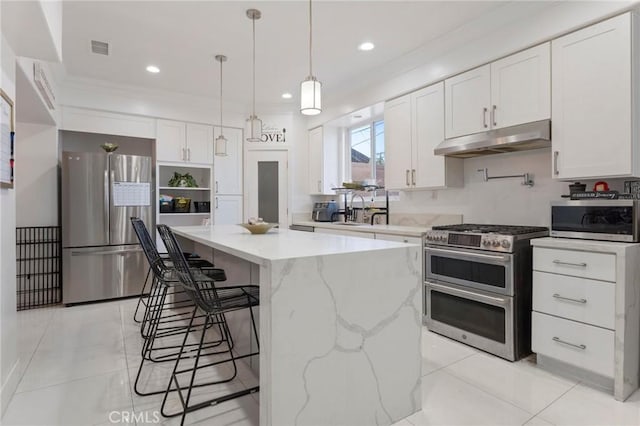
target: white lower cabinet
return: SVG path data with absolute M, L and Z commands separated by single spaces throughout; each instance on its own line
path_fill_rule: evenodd
M 533 325 L 532 347 L 533 351 L 610 378 L 614 378 L 614 331 L 583 324 L 579 322 L 573 321 L 533 311 L 532 321 Z
M 337 235 L 350 236 L 362 238 L 374 239 L 375 235 L 374 233 L 364 232 L 353 231 L 338 229 L 331 229 L 315 227 L 315 232 L 320 233 Z M 349 226 L 343 226 L 346 228 Z
M 612 389 L 616 400 L 624 401 L 638 388 L 640 368 L 640 295 L 637 289 L 637 277 L 640 272 L 640 245 L 636 244 L 557 238 L 541 238 L 530 241 L 533 246 L 532 312 L 532 349 L 541 365 L 569 374 L 583 381 L 589 381 Z
M 217 195 L 214 199 L 213 207 L 214 215 L 214 224 L 219 225 L 238 224 L 243 222 L 242 212 L 243 212 L 243 195 Z

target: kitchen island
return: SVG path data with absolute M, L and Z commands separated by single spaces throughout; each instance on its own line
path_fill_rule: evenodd
M 177 227 L 172 228 L 176 235 L 253 264 L 259 271 L 260 299 L 260 379 L 260 426 L 295 425 L 389 425 L 421 409 L 421 274 L 421 246 L 395 242 L 275 229 L 264 235 L 252 235 L 238 225 Z

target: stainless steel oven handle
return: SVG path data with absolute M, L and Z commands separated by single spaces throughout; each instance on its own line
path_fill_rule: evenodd
M 558 343 L 564 344 L 569 346 L 574 347 L 579 349 L 584 350 L 586 349 L 586 345 L 582 344 L 576 344 L 568 342 L 563 340 L 558 337 L 553 337 L 552 340 Z
M 587 265 L 587 263 L 581 262 L 579 263 L 567 262 L 559 260 L 555 259 L 557 260 L 553 260 L 553 263 L 559 265 L 573 266 L 582 267 L 586 267 Z
M 584 304 L 588 303 L 587 302 L 587 300 L 582 298 L 583 299 L 577 299 L 565 297 L 556 293 L 551 297 L 553 297 L 560 300 L 570 301 L 579 303 Z
M 475 301 L 488 301 L 493 302 L 492 304 L 506 305 L 507 301 L 502 298 L 489 296 L 457 288 L 454 288 L 428 281 L 427 285 L 432 288 L 440 291 L 446 293 L 454 295 L 459 295 Z
M 493 255 L 478 253 L 471 253 L 467 251 L 452 250 L 430 247 L 424 249 L 435 253 L 439 253 L 449 255 L 453 255 L 459 257 L 464 256 L 477 258 L 482 259 L 488 259 L 506 262 L 509 260 L 505 255 Z

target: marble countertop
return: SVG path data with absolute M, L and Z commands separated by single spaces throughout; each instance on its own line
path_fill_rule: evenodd
M 272 229 L 268 233 L 260 235 L 254 235 L 238 225 L 216 225 L 212 226 L 178 226 L 170 228 L 178 235 L 190 239 L 199 243 L 228 253 L 254 263 L 262 263 L 267 261 L 342 254 L 406 248 L 409 244 L 396 242 L 308 232 L 291 231 L 287 229 Z
M 378 224 L 374 225 L 365 224 L 359 225 L 340 225 L 335 222 L 296 221 L 292 224 L 297 225 L 309 226 L 317 228 L 336 229 L 346 230 L 355 232 L 376 233 L 394 235 L 416 237 L 422 237 L 432 227 L 428 226 L 412 226 L 390 225 L 382 225 Z
M 587 251 L 617 253 L 621 253 L 630 248 L 638 247 L 638 243 L 612 242 L 606 241 L 575 239 L 550 237 L 532 239 L 530 242 L 532 246 L 537 247 L 558 248 L 563 249 Z

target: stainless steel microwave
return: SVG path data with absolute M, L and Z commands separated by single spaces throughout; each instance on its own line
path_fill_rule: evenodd
M 640 200 L 625 199 L 616 200 L 593 199 L 595 200 L 563 201 L 551 202 L 551 227 L 550 236 L 555 237 L 560 237 L 623 242 L 640 242 L 639 234 L 640 218 Z

